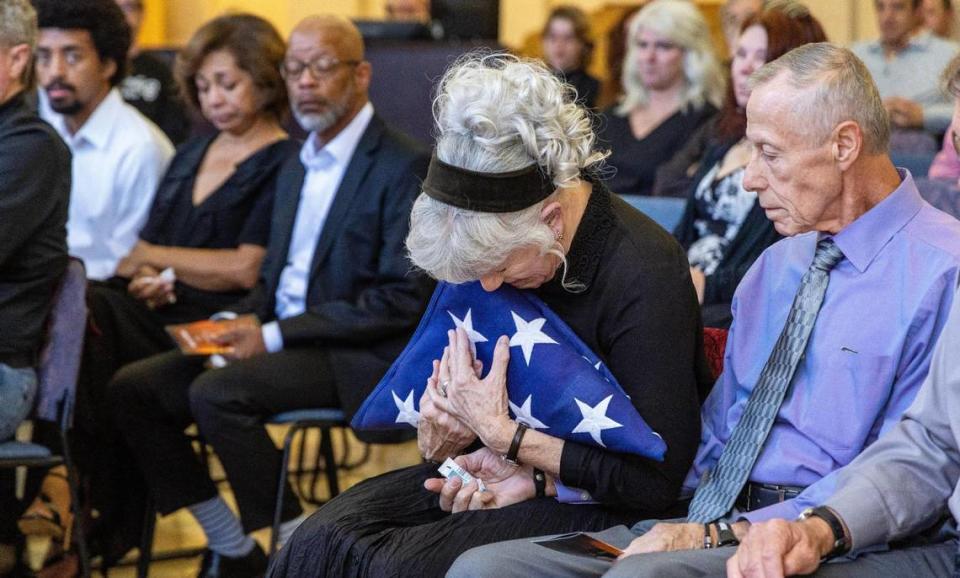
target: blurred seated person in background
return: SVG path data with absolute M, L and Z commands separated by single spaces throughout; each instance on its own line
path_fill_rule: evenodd
M 957 181 L 960 177 L 960 139 L 958 139 L 952 122 L 944 136 L 941 149 L 934 158 L 928 170 L 927 178 L 935 180 L 946 180 Z
M 418 22 L 426 24 L 431 21 L 430 0 L 387 0 L 385 5 L 386 19 L 391 21 Z
M 577 102 L 591 109 L 595 107 L 599 89 L 599 81 L 585 71 L 590 64 L 593 48 L 593 43 L 590 32 L 590 23 L 586 15 L 581 9 L 571 6 L 560 6 L 553 9 L 542 32 L 542 44 L 544 60 L 553 71 L 577 90 Z
M 701 439 L 697 455 L 684 483 L 683 496 L 691 497 L 686 520 L 640 522 L 631 527 L 614 527 L 595 536 L 626 551 L 617 562 L 559 553 L 522 539 L 477 549 L 459 558 L 449 577 L 596 576 L 619 578 L 719 576 L 751 524 L 775 518 L 792 518 L 833 494 L 838 473 L 896 423 L 918 393 L 931 365 L 934 347 L 954 302 L 960 274 L 960 222 L 923 202 L 909 173 L 896 169 L 888 156 L 889 122 L 881 100 L 866 68 L 849 50 L 826 43 L 803 45 L 759 69 L 752 77 L 746 136 L 755 147 L 743 178 L 743 187 L 754 191 L 783 239 L 765 250 L 737 289 L 723 372 L 703 406 Z
M 758 13 L 764 6 L 766 0 L 727 0 L 722 6 L 720 12 L 721 23 L 729 57 L 733 58 L 734 54 L 740 34 L 743 28 L 743 24 L 748 19 Z
M 746 121 L 745 107 L 750 94 L 749 77 L 766 62 L 774 60 L 800 45 L 827 40 L 819 24 L 807 11 L 800 19 L 792 18 L 779 9 L 769 8 L 745 21 L 743 32 L 738 39 L 731 64 L 731 82 L 726 102 L 713 127 L 710 144 L 699 162 L 699 167 L 690 187 L 685 212 L 674 234 L 687 251 L 692 277 L 702 305 L 704 325 L 710 327 L 728 327 L 731 320 L 730 304 L 737 286 L 754 262 L 766 248 L 780 238 L 758 201 L 757 193 L 743 188 L 743 176 L 753 149 L 745 137 Z M 806 21 L 812 21 L 815 34 L 807 34 Z
M 209 540 L 200 575 L 262 576 L 267 564 L 263 551 L 248 534 L 273 523 L 281 455 L 263 423 L 273 414 L 308 408 L 343 408 L 348 421 L 406 344 L 430 297 L 431 282 L 413 270 L 404 250 L 411 204 L 426 167 L 426 155 L 408 138 L 387 127 L 375 113 L 367 95 L 372 73 L 358 29 L 349 21 L 329 15 L 306 18 L 293 29 L 281 68 L 295 118 L 311 134 L 296 157 L 289 158 L 279 171 L 268 247 L 257 285 L 248 297 L 230 309 L 240 313 L 254 313 L 262 323 L 229 331 L 220 342 L 231 350 L 227 367 L 211 368 L 202 356 L 186 356 L 176 349 L 122 367 L 109 385 L 108 397 L 113 417 L 133 453 L 160 513 L 167 514 L 187 506 Z M 237 501 L 240 520 L 226 504 L 183 430 L 193 422 L 218 456 Z M 280 542 L 284 542 L 303 519 L 299 501 L 289 498 L 281 515 Z M 198 78 L 198 89 L 208 86 Z
M 37 385 L 36 365 L 43 338 L 44 323 L 49 313 L 54 292 L 67 266 L 66 227 L 70 186 L 70 153 L 55 131 L 38 117 L 26 94 L 32 89 L 32 58 L 38 35 L 35 12 L 28 0 L 0 0 L 0 224 L 0 342 L 0 444 L 13 438 L 19 424 L 32 411 Z M 0 470 L 0 575 L 6 576 L 16 564 L 16 543 L 20 541 L 16 525 L 17 516 L 22 509 L 15 496 L 15 470 Z
M 447 354 L 437 363 L 420 403 L 419 446 L 426 460 L 439 461 L 461 454 L 477 441 L 483 447 L 467 456 L 473 467 L 492 469 L 471 472 L 485 480 L 509 478 L 504 484 L 489 483 L 492 499 L 475 511 L 465 511 L 476 486 L 438 480 L 434 462 L 410 467 L 367 480 L 328 502 L 306 522 L 280 552 L 271 576 L 442 576 L 456 557 L 468 548 L 508 538 L 599 527 L 655 512 L 670 512 L 695 449 L 698 429 L 698 386 L 709 386 L 703 377 L 701 325 L 683 251 L 669 235 L 610 191 L 593 173 L 605 155 L 597 150 L 588 111 L 574 103 L 571 92 L 539 61 L 483 54 L 461 60 L 444 74 L 435 104 L 438 137 L 435 160 L 494 182 L 500 173 L 533 168 L 549 182 L 516 193 L 526 208 L 504 212 L 483 195 L 490 185 L 476 182 L 473 189 L 442 179 L 430 181 L 443 195 L 425 189 L 414 205 L 407 245 L 413 262 L 437 279 L 457 283 L 477 280 L 490 292 L 505 284 L 531 291 L 556 312 L 617 377 L 640 415 L 662 436 L 669 449 L 663 462 L 560 439 L 545 431 L 529 429 L 519 445 L 518 469 L 503 460 L 519 425 L 507 415 L 505 372 L 509 354 L 505 338 L 498 343 L 493 366 L 484 380 L 454 381 L 442 392 L 438 387 L 460 373 L 464 360 Z M 533 467 L 546 471 L 545 492 L 539 496 L 533 481 Z M 448 204 L 451 196 L 467 199 L 462 204 Z
M 923 0 L 922 6 L 924 27 L 936 36 L 946 40 L 957 41 L 958 37 L 958 29 L 957 14 L 955 9 L 953 0 Z
M 687 141 L 691 134 L 714 114 L 723 100 L 724 76 L 714 54 L 706 21 L 693 4 L 682 0 L 655 0 L 648 4 L 631 20 L 627 55 L 624 62 L 623 79 L 625 94 L 619 105 L 606 111 L 602 117 L 598 137 L 603 146 L 611 148 L 609 163 L 615 171 L 607 184 L 618 194 L 645 195 L 651 192 L 657 167 L 669 160 Z
M 177 75 L 186 100 L 219 131 L 187 142 L 178 151 L 158 189 L 147 221 L 133 250 L 119 264 L 116 278 L 90 287 L 88 297 L 91 322 L 96 329 L 87 336 L 78 395 L 75 430 L 77 464 L 90 481 L 92 506 L 98 510 L 95 536 L 105 558 L 114 561 L 136 542 L 143 506 L 135 465 L 112 426 L 105 394 L 106 385 L 119 367 L 175 347 L 164 326 L 206 318 L 236 303 L 255 285 L 270 235 L 270 220 L 278 169 L 298 150 L 279 126 L 289 107 L 280 69 L 286 46 L 270 23 L 256 16 L 237 14 L 216 19 L 201 27 L 178 56 Z M 35 501 L 24 518 L 45 521 L 70 518 L 66 481 L 56 470 L 44 482 L 43 499 Z M 24 523 L 24 532 L 61 534 L 54 524 Z M 160 275 L 167 268 L 176 278 Z
M 129 69 L 119 88 L 124 100 L 135 107 L 160 128 L 175 145 L 180 145 L 190 134 L 190 122 L 183 105 L 177 93 L 177 87 L 168 64 L 156 57 L 141 50 L 138 40 L 144 17 L 144 0 L 115 0 L 123 12 L 131 31 L 131 46 L 129 54 Z
M 36 59 L 37 78 L 42 88 L 40 114 L 56 128 L 73 153 L 72 184 L 68 225 L 68 243 L 70 254 L 84 260 L 89 278 L 102 281 L 113 275 L 120 260 L 133 248 L 151 206 L 154 193 L 174 151 L 169 139 L 150 121 L 131 106 L 125 103 L 116 89 L 125 75 L 130 41 L 130 29 L 114 0 L 35 0 L 40 31 Z
M 671 159 L 658 168 L 652 194 L 656 196 L 687 197 L 692 187 L 700 181 L 695 179 L 707 150 L 715 141 L 720 133 L 729 133 L 729 138 L 742 138 L 746 120 L 743 108 L 736 108 L 735 93 L 732 86 L 728 86 L 724 107 L 721 111 L 692 134 L 685 145 Z M 819 21 L 812 16 L 809 9 L 798 0 L 766 0 L 764 10 L 774 9 L 784 14 L 793 21 L 793 26 L 799 26 L 798 37 L 790 41 L 791 47 L 810 42 L 817 42 L 825 40 L 825 34 Z M 731 61 L 735 54 L 731 51 Z M 715 127 L 718 122 L 721 126 Z
M 937 149 L 937 140 L 949 127 L 952 112 L 950 98 L 940 90 L 939 77 L 960 47 L 953 42 L 941 39 L 922 28 L 922 0 L 874 0 L 880 36 L 879 40 L 856 43 L 851 48 L 862 59 L 873 76 L 890 117 L 894 132 L 891 142 L 891 149 L 894 154 L 933 154 Z

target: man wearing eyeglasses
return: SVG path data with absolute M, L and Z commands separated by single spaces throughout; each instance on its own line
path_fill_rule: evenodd
M 280 455 L 262 423 L 272 415 L 304 408 L 341 407 L 349 419 L 404 347 L 426 305 L 432 286 L 425 277 L 413 271 L 404 251 L 410 208 L 426 170 L 427 156 L 406 137 L 390 129 L 376 116 L 367 94 L 372 72 L 359 31 L 347 20 L 319 15 L 301 22 L 292 33 L 282 68 L 295 118 L 310 133 L 298 157 L 289 159 L 278 177 L 269 243 L 258 285 L 236 311 L 256 314 L 263 325 L 234 330 L 221 339 L 232 350 L 227 367 L 206 370 L 203 359 L 171 352 L 122 368 L 109 387 L 118 425 L 136 450 L 156 457 L 156 466 L 146 472 L 157 500 L 168 511 L 187 506 L 206 532 L 209 545 L 200 576 L 241 577 L 263 575 L 267 559 L 248 533 L 272 524 Z M 239 506 L 239 521 L 219 496 L 216 488 L 194 458 L 190 440 L 168 423 L 192 415 L 205 439 L 218 454 Z M 297 499 L 285 499 L 278 542 L 283 543 L 303 519 Z M 189 407 L 174 407 L 155 401 L 170 398 L 156 393 L 174 387 L 189 387 Z

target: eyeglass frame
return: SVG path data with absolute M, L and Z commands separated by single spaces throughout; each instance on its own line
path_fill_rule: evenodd
M 365 61 L 362 60 L 340 60 L 336 58 L 319 58 L 309 62 L 304 62 L 300 60 L 295 60 L 300 69 L 295 72 L 288 71 L 287 63 L 290 61 L 285 58 L 280 65 L 280 74 L 286 80 L 299 80 L 302 76 L 305 70 L 309 70 L 312 77 L 316 80 L 322 80 L 330 77 L 335 70 L 341 66 L 356 66 Z M 321 69 L 318 64 L 326 60 L 329 63 Z

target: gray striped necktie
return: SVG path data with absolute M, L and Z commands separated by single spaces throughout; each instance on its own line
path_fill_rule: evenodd
M 832 239 L 822 239 L 818 244 L 812 264 L 804 275 L 783 329 L 763 369 L 756 386 L 749 396 L 743 415 L 735 427 L 715 467 L 697 490 L 689 508 L 688 521 L 702 523 L 714 521 L 726 515 L 732 508 L 750 473 L 767 437 L 804 352 L 827 288 L 831 269 L 844 257 Z

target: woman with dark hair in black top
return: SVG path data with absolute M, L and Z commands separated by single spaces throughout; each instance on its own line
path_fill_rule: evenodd
M 276 30 L 262 18 L 243 14 L 217 18 L 200 29 L 179 56 L 177 72 L 188 101 L 219 130 L 216 134 L 188 141 L 178 150 L 155 195 L 154 204 L 137 244 L 118 266 L 115 276 L 88 289 L 91 328 L 86 339 L 77 399 L 75 435 L 77 461 L 84 475 L 90 478 L 91 504 L 99 512 L 94 529 L 94 543 L 108 565 L 136 543 L 142 518 L 143 487 L 134 468 L 123 467 L 133 462 L 113 429 L 103 394 L 111 377 L 123 365 L 175 347 L 164 326 L 205 318 L 240 300 L 256 282 L 269 236 L 275 182 L 281 165 L 299 149 L 280 127 L 288 102 L 279 69 L 286 47 Z M 42 493 L 19 522 L 23 533 L 61 536 L 69 525 L 69 499 L 61 472 L 54 469 L 44 482 Z
M 544 60 L 553 71 L 565 82 L 573 86 L 577 93 L 577 102 L 590 109 L 595 108 L 599 90 L 599 81 L 587 72 L 593 52 L 594 44 L 590 34 L 590 24 L 587 16 L 581 9 L 571 6 L 558 6 L 550 14 L 543 29 L 541 36 Z

